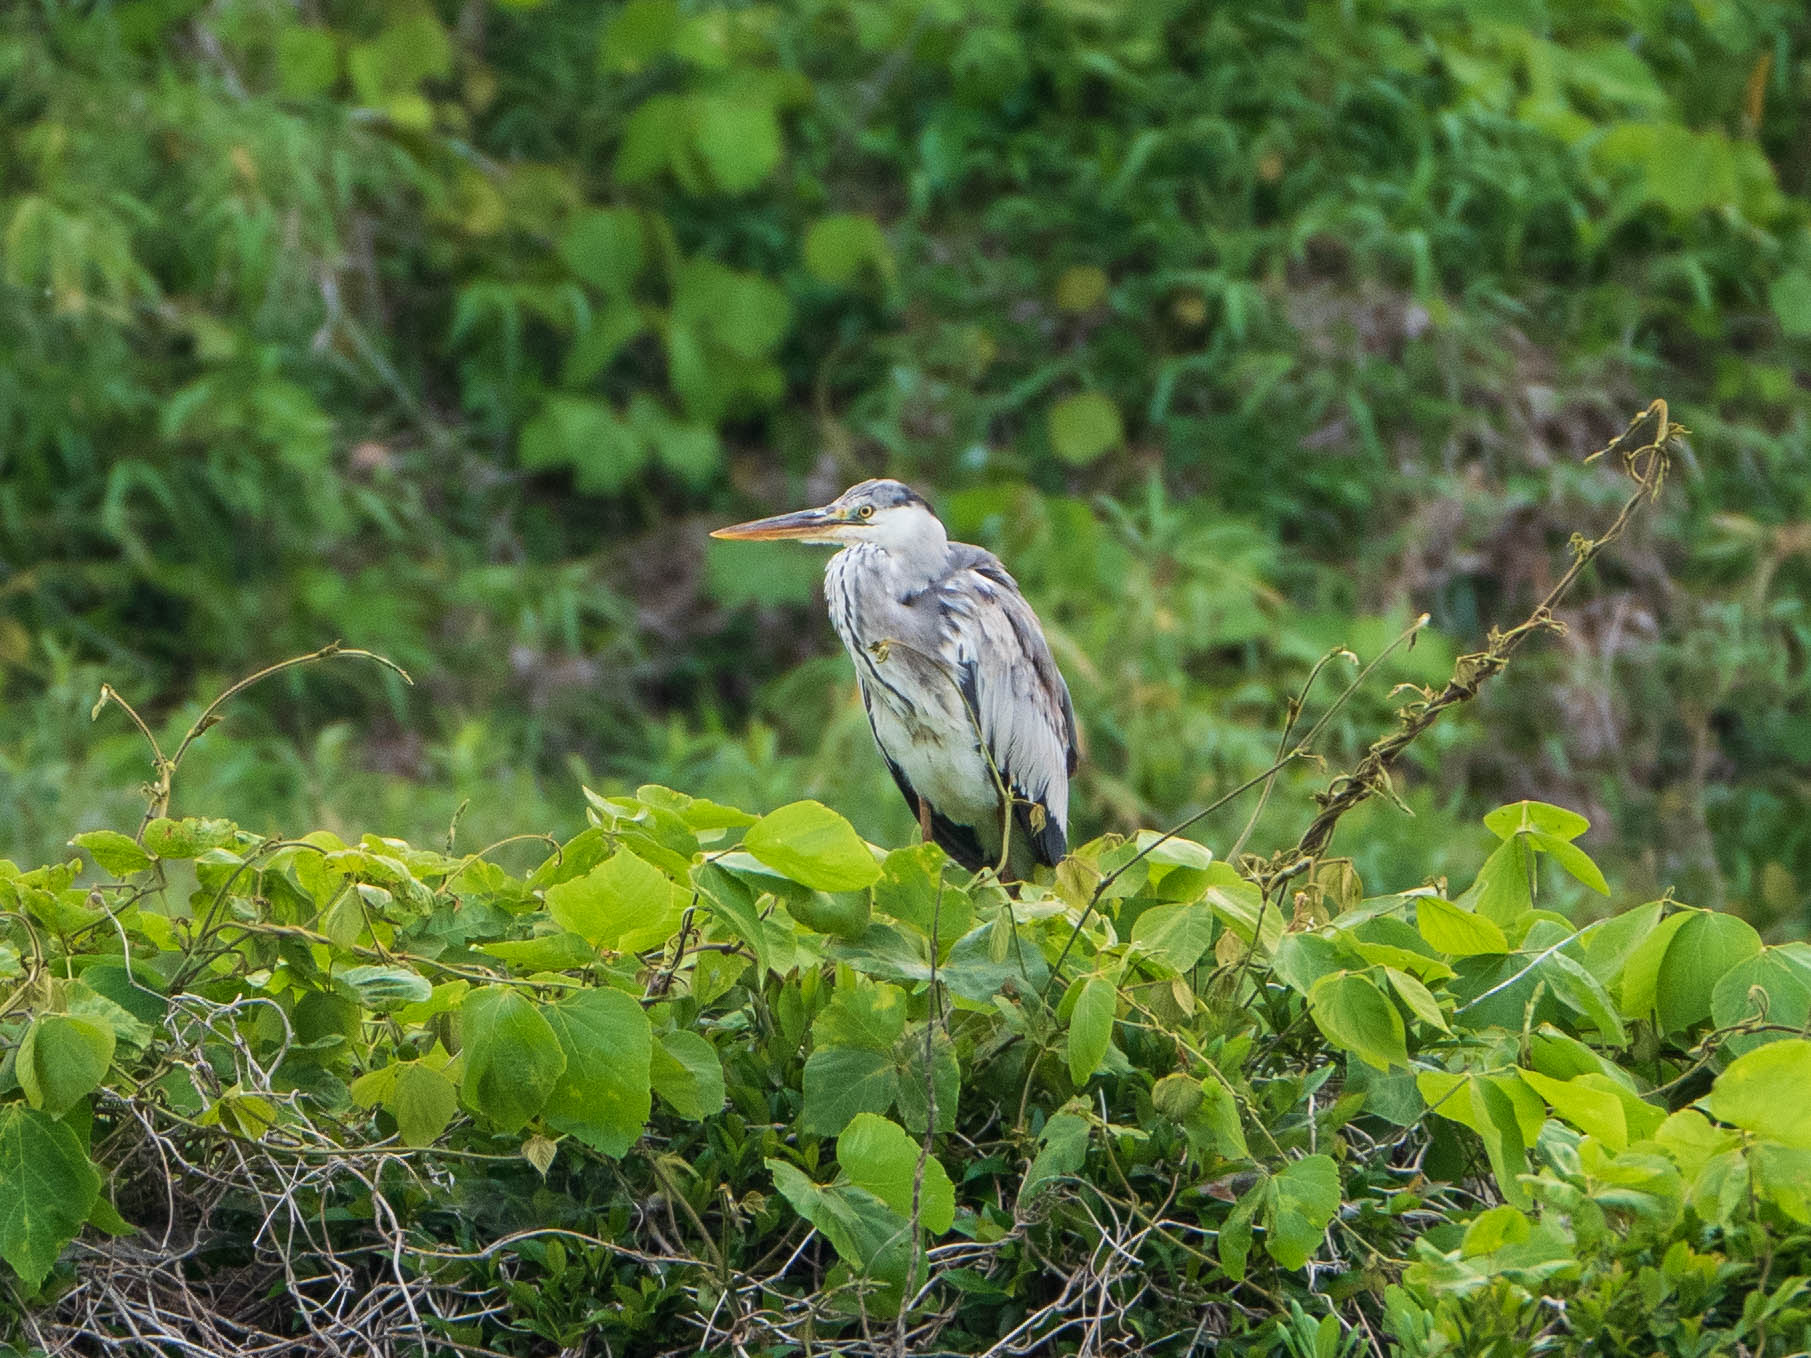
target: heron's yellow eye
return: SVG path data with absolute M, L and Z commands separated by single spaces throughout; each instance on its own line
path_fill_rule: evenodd
M 857 512 L 861 519 L 869 519 L 873 516 L 874 510 L 873 506 L 869 504 L 865 504 L 860 506 Z

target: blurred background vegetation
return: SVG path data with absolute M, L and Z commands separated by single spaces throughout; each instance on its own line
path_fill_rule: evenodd
M 580 790 L 660 781 L 757 809 L 816 795 L 889 844 L 910 834 L 814 595 L 821 554 L 706 542 L 708 526 L 820 500 L 883 470 L 927 491 L 957 534 L 1000 551 L 1045 619 L 1086 727 L 1075 836 L 1173 819 L 1266 765 L 1286 697 L 1330 646 L 1372 655 L 1423 609 L 1435 626 L 1337 719 L 1327 754 L 1348 763 L 1386 722 L 1392 682 L 1433 680 L 1493 622 L 1515 622 L 1626 491 L 1612 468 L 1578 464 L 1656 394 L 1694 431 L 1695 465 L 1568 611 L 1569 632 L 1532 648 L 1466 718 L 1417 747 L 1399 810 L 1367 810 L 1341 837 L 1379 891 L 1478 857 L 1481 809 L 1524 795 L 1579 807 L 1612 878 L 1802 933 L 1811 889 L 1811 454 L 1811 19 L 1787 0 L 1248 0 L 792 0 L 791 4 L 546 0 L 23 0 L 0 9 L 0 853 L 36 862 L 84 828 L 135 824 L 148 758 L 118 711 L 88 716 L 103 680 L 174 734 L 226 680 L 339 637 L 406 664 L 417 687 L 350 663 L 297 670 L 246 697 L 185 765 L 175 807 L 269 829 L 378 830 L 437 840 L 466 801 L 460 843 L 581 824 Z M 1272 798 L 1265 825 L 1285 844 L 1305 820 L 1306 771 Z M 1244 809 L 1200 832 L 1224 848 Z

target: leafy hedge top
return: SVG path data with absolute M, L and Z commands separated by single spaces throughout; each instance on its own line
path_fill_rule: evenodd
M 619 1352 L 670 1350 L 673 1336 L 773 1353 L 801 1340 L 855 1347 L 886 1322 L 915 1350 L 979 1351 L 1000 1337 L 1074 1347 L 1081 1316 L 1127 1344 L 1210 1331 L 1235 1352 L 1333 1354 L 1393 1340 L 1406 1353 L 1485 1352 L 1491 1340 L 1576 1351 L 1789 1353 L 1811 1320 L 1811 946 L 1768 946 L 1740 919 L 1657 900 L 1580 929 L 1545 905 L 1540 883 L 1554 871 L 1609 890 L 1578 842 L 1584 819 L 1538 802 L 1504 807 L 1486 820 L 1500 842 L 1468 888 L 1367 896 L 1348 864 L 1328 859 L 1272 898 L 1203 848 L 1152 834 L 1097 840 L 1018 895 L 953 868 L 934 845 L 877 851 L 825 806 L 801 801 L 761 818 L 654 786 L 627 797 L 590 796 L 591 827 L 520 874 L 499 865 L 521 847 L 459 855 L 377 837 L 261 838 L 222 820 L 154 819 L 139 840 L 105 830 L 77 838 L 88 858 L 23 871 L 0 862 L 0 1253 L 40 1335 L 99 1333 L 135 1315 L 121 1266 L 259 1334 L 434 1332 L 447 1342 L 521 1353 L 599 1333 Z M 249 1249 L 283 1305 L 238 1312 L 221 1263 Z

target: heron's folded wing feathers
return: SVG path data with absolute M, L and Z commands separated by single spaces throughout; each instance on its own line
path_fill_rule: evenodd
M 1017 797 L 1040 804 L 1059 829 L 1067 821 L 1068 779 L 1077 758 L 1075 722 L 1069 695 L 1035 615 L 998 559 L 978 548 L 965 547 L 943 590 L 943 601 L 950 626 L 951 659 L 977 717 L 984 743 L 1002 778 Z

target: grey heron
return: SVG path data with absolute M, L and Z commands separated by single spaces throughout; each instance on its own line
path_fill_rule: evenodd
M 1072 700 L 1033 611 L 998 558 L 982 548 L 952 541 L 923 497 L 894 479 L 861 482 L 828 504 L 715 530 L 713 537 L 749 540 L 789 539 L 842 547 L 826 566 L 826 595 L 831 621 L 853 660 L 873 736 L 901 792 L 919 820 L 921 832 L 969 870 L 1008 862 L 1016 876 L 1027 859 L 1053 866 L 1065 855 L 1069 781 L 1079 758 Z

